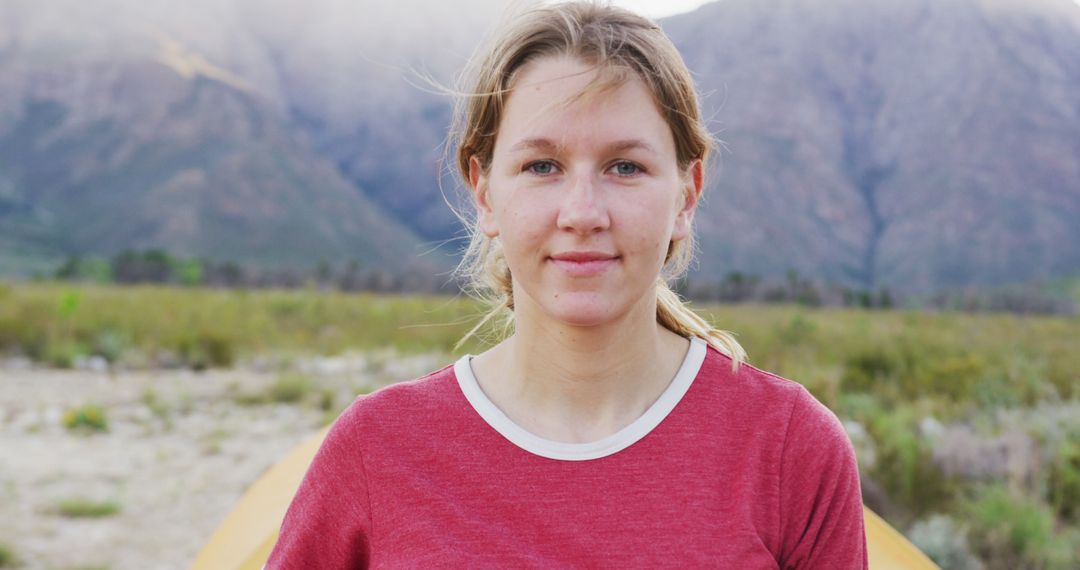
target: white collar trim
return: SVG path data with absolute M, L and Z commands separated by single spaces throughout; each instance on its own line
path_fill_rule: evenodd
M 454 365 L 454 372 L 462 392 L 474 409 L 490 426 L 515 445 L 534 454 L 551 459 L 577 461 L 595 459 L 611 455 L 628 447 L 644 437 L 663 421 L 681 400 L 695 379 L 706 356 L 706 344 L 701 338 L 693 337 L 688 351 L 680 368 L 666 389 L 650 407 L 634 422 L 615 433 L 599 441 L 584 443 L 573 443 L 559 442 L 542 438 L 526 430 L 514 422 L 486 396 L 478 384 L 470 366 L 471 355 L 462 356 Z

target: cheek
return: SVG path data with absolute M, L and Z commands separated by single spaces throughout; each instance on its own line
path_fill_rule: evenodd
M 672 225 L 664 217 L 652 215 L 642 217 L 636 221 L 633 231 L 633 239 L 629 240 L 635 254 L 643 259 L 647 259 L 653 264 L 661 265 L 665 258 L 670 240 Z
M 548 221 L 547 216 L 540 207 L 519 202 L 513 207 L 508 208 L 500 212 L 500 219 L 501 237 L 505 248 L 517 250 L 535 249 L 537 244 L 548 234 L 548 225 L 553 225 L 554 221 Z

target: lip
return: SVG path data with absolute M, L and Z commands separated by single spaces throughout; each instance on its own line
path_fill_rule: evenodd
M 620 257 L 608 253 L 593 251 L 570 251 L 553 254 L 550 258 L 555 265 L 571 277 L 588 277 L 598 275 L 608 270 L 616 264 Z

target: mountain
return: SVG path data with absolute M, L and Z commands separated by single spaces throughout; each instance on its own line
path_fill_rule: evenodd
M 102 252 L 154 244 L 178 252 L 282 265 L 354 259 L 395 272 L 410 263 L 437 263 L 416 253 L 461 233 L 447 203 L 464 203 L 454 175 L 442 162 L 455 74 L 506 10 L 499 0 L 373 2 L 342 0 L 191 0 L 185 3 L 102 0 L 90 6 L 73 0 L 11 0 L 0 5 L 0 272 L 71 252 Z M 788 273 L 862 287 L 915 292 L 950 286 L 991 285 L 1080 272 L 1080 103 L 1080 7 L 1069 0 L 724 0 L 660 22 L 679 47 L 705 95 L 706 115 L 722 143 L 697 220 L 702 247 L 693 280 L 717 280 L 733 270 L 775 277 Z
M 305 134 L 289 124 L 287 103 L 268 80 L 270 67 L 256 49 L 246 51 L 245 64 L 230 68 L 190 46 L 191 38 L 206 38 L 207 13 L 195 18 L 199 33 L 185 38 L 163 18 L 156 20 L 124 3 L 91 7 L 75 2 L 7 5 L 0 37 L 0 240 L 0 265 L 32 270 L 67 254 L 111 254 L 124 249 L 161 247 L 178 254 L 237 261 L 267 267 L 313 267 L 321 261 L 359 260 L 362 266 L 398 271 L 412 265 L 440 265 L 416 259 L 423 246 L 415 232 L 391 217 L 341 173 L 333 162 L 320 155 Z
M 727 148 L 702 220 L 702 272 L 715 273 L 729 267 L 775 275 L 790 267 L 805 275 L 827 276 L 865 287 L 888 285 L 907 290 L 956 285 L 1004 283 L 1080 271 L 1080 65 L 1080 7 L 1068 0 L 833 0 L 727 0 L 663 22 L 706 92 L 706 108 Z
M 428 241 L 443 241 L 461 234 L 459 221 L 447 207 L 447 201 L 460 207 L 463 201 L 454 175 L 443 166 L 456 77 L 488 30 L 514 9 L 506 0 L 458 0 L 452 3 L 427 0 L 399 0 L 393 3 L 347 0 L 315 0 L 305 3 L 304 12 L 285 19 L 266 13 L 250 27 L 264 45 L 274 47 L 274 62 L 293 125 L 307 133 L 321 154 L 336 164 L 342 173 L 390 214 Z

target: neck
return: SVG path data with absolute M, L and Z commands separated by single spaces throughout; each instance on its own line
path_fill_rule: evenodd
M 473 361 L 477 380 L 493 402 L 518 424 L 538 435 L 560 441 L 595 441 L 619 430 L 638 418 L 666 388 L 681 364 L 689 345 L 687 340 L 665 329 L 656 322 L 654 300 L 635 308 L 616 321 L 593 327 L 579 327 L 535 317 L 528 306 L 516 307 L 515 335 Z

